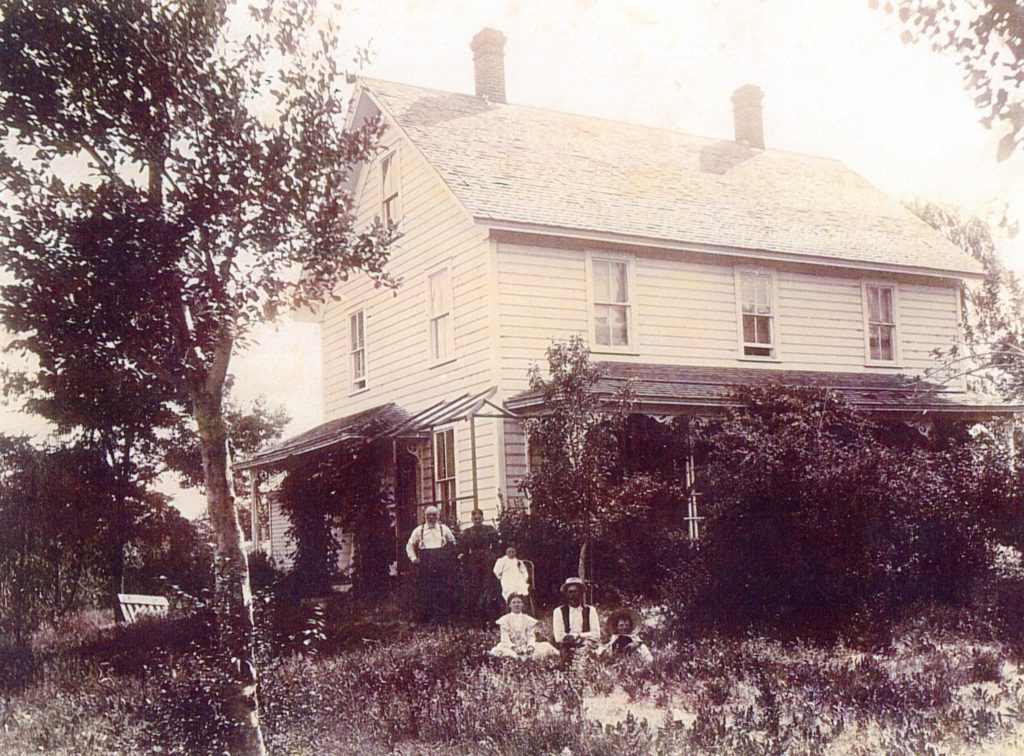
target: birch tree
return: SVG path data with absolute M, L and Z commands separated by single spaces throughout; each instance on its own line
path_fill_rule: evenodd
M 376 121 L 345 130 L 347 76 L 338 57 L 338 30 L 311 0 L 256 0 L 250 7 L 222 0 L 82 0 L 75 2 L 0 0 L 0 202 L 0 241 L 3 263 L 14 282 L 2 288 L 0 318 L 31 352 L 43 338 L 54 354 L 90 352 L 98 362 L 111 357 L 160 383 L 194 419 L 200 440 L 209 513 L 215 533 L 221 652 L 231 680 L 223 705 L 233 725 L 228 748 L 235 753 L 265 752 L 259 724 L 247 564 L 229 478 L 223 403 L 225 382 L 233 354 L 248 343 L 254 326 L 279 312 L 327 298 L 339 281 L 360 270 L 382 285 L 392 285 L 384 270 L 393 231 L 379 224 L 357 230 L 349 184 L 353 166 L 372 157 L 382 126 Z M 52 329 L 54 308 L 61 311 L 65 326 Z

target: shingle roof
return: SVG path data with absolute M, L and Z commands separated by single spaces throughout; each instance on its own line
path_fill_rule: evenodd
M 891 266 L 950 274 L 979 273 L 978 264 L 903 207 L 836 160 L 776 150 L 754 150 L 739 143 L 524 106 L 490 103 L 481 98 L 364 78 L 362 84 L 424 154 L 465 207 L 480 221 L 499 221 L 688 244 L 705 245 L 870 265 Z
M 597 362 L 601 378 L 593 389 L 599 400 L 611 400 L 627 383 L 640 409 L 644 412 L 674 414 L 680 411 L 724 407 L 734 403 L 729 394 L 736 386 L 761 386 L 776 382 L 793 386 L 831 388 L 841 393 L 855 406 L 873 413 L 952 412 L 978 416 L 1018 412 L 1021 408 L 997 397 L 966 391 L 896 374 L 843 373 L 745 368 L 724 368 L 608 362 Z M 505 401 L 506 408 L 520 414 L 533 414 L 544 411 L 541 391 L 525 391 Z
M 349 440 L 369 440 L 386 433 L 389 429 L 407 421 L 410 416 L 405 410 L 393 403 L 389 403 L 326 422 L 300 434 L 286 439 L 257 453 L 248 459 L 234 463 L 236 469 L 245 469 L 276 464 L 307 453 Z

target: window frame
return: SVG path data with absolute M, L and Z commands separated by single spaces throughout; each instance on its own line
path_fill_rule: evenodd
M 443 509 L 444 513 L 457 516 L 458 500 L 458 433 L 454 424 L 448 424 L 431 429 L 432 498 L 434 503 Z M 451 469 L 446 471 L 447 475 L 443 478 L 439 476 L 440 467 L 438 463 L 438 438 L 450 434 L 451 442 Z M 451 485 L 451 494 L 449 498 L 444 498 L 441 494 L 442 485 Z
M 897 283 L 892 281 L 864 279 L 861 283 L 865 366 L 884 367 L 900 367 L 900 335 L 901 331 L 899 313 L 899 288 Z M 888 289 L 891 293 L 892 322 L 885 324 L 871 320 L 869 300 L 869 289 L 873 288 Z M 871 354 L 871 331 L 873 325 L 888 325 L 892 330 L 892 359 L 873 358 Z
M 456 358 L 455 331 L 454 326 L 454 312 L 455 308 L 454 297 L 453 264 L 450 259 L 442 264 L 427 270 L 425 277 L 425 291 L 427 332 L 428 366 L 433 367 L 453 362 Z M 431 293 L 431 278 L 443 272 L 447 274 L 447 288 L 448 310 L 437 313 L 432 310 L 433 304 Z M 437 355 L 434 322 L 442 317 L 446 317 L 444 328 L 447 349 L 444 355 Z
M 400 157 L 399 143 L 396 142 L 385 149 L 378 163 L 378 180 L 380 192 L 379 217 L 383 225 L 387 226 L 389 221 L 396 227 L 400 226 L 402 215 Z M 387 174 L 384 173 L 387 165 Z
M 348 311 L 348 342 L 349 391 L 351 396 L 368 390 L 370 386 L 368 372 L 366 325 L 366 307 L 361 305 Z M 352 319 L 361 315 L 361 329 L 362 343 L 361 348 L 357 350 L 353 345 Z M 361 351 L 363 372 L 361 378 L 362 385 L 357 385 L 361 380 L 356 378 L 355 363 L 355 356 L 357 351 Z
M 774 363 L 781 362 L 781 330 L 779 326 L 779 302 L 777 280 L 777 272 L 773 269 L 748 265 L 734 267 L 734 279 L 737 325 L 737 358 L 742 361 L 765 362 Z M 770 317 L 771 341 L 766 344 L 755 342 L 747 342 L 744 337 L 743 286 L 743 275 L 767 276 L 769 280 L 769 292 L 771 299 L 771 314 L 767 316 L 755 315 L 755 317 Z M 746 348 L 769 348 L 769 355 L 746 354 Z
M 587 250 L 585 267 L 588 327 L 588 339 L 592 353 L 630 354 L 634 355 L 639 354 L 637 332 L 637 307 L 636 258 L 633 254 L 598 249 Z M 613 302 L 598 302 L 596 297 L 595 262 L 606 262 L 624 264 L 626 268 L 627 301 L 623 303 Z M 627 343 L 623 345 L 605 344 L 598 343 L 597 335 L 596 312 L 598 306 L 621 306 L 627 309 L 626 335 Z

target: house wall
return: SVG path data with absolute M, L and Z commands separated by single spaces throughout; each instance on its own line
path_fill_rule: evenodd
M 290 521 L 280 505 L 278 492 L 274 491 L 267 494 L 267 503 L 269 507 L 270 529 L 269 552 L 270 559 L 277 568 L 286 571 L 290 571 L 294 563 L 295 542 L 288 536 Z M 352 570 L 354 553 L 352 534 L 343 532 L 342 528 L 333 528 L 332 533 L 340 545 L 338 556 L 338 567 L 341 575 L 349 576 Z
M 603 352 L 592 344 L 594 360 L 818 371 L 919 373 L 936 365 L 931 350 L 951 347 L 959 333 L 957 290 L 954 282 L 875 275 L 862 276 L 852 271 L 764 265 L 775 272 L 778 361 L 768 362 L 740 358 L 735 265 L 750 267 L 748 262 L 714 261 L 695 255 L 671 255 L 648 250 L 634 252 L 633 305 L 635 345 L 627 354 Z M 558 248 L 498 242 L 496 260 L 499 353 L 498 366 L 500 397 L 505 398 L 526 389 L 530 364 L 544 365 L 544 354 L 551 341 L 579 333 L 589 339 L 589 321 L 586 250 L 574 248 Z M 897 284 L 898 367 L 880 367 L 867 364 L 865 349 L 865 323 L 862 280 Z M 508 492 L 514 496 L 515 480 L 527 470 L 522 431 L 510 422 L 504 432 Z
M 381 142 L 387 147 L 398 144 L 401 228 L 403 235 L 392 249 L 388 270 L 400 284 L 397 289 L 375 288 L 369 277 L 358 275 L 335 290 L 341 299 L 326 306 L 321 315 L 325 421 L 391 402 L 414 413 L 441 401 L 484 390 L 495 384 L 492 372 L 491 301 L 489 294 L 489 243 L 486 230 L 476 225 L 437 174 L 398 132 L 391 130 Z M 451 264 L 455 359 L 444 364 L 431 366 L 429 348 L 427 275 L 445 262 Z M 477 481 L 481 506 L 494 502 L 497 483 L 496 447 L 497 437 L 493 421 L 477 421 Z M 357 188 L 357 215 L 359 225 L 369 225 L 380 212 L 381 187 L 379 162 L 363 167 Z M 360 307 L 364 309 L 367 389 L 357 392 L 352 389 L 349 326 L 349 315 Z M 456 424 L 458 497 L 472 494 L 472 465 L 468 422 Z M 431 466 L 428 452 L 423 468 L 424 500 L 430 499 Z M 468 521 L 473 502 L 460 504 L 460 518 Z

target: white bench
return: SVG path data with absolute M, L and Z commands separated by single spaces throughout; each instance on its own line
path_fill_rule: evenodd
M 167 614 L 169 607 L 168 599 L 164 597 L 138 594 L 118 594 L 117 595 L 117 620 L 126 624 L 131 624 L 135 622 L 141 617 L 161 617 Z

